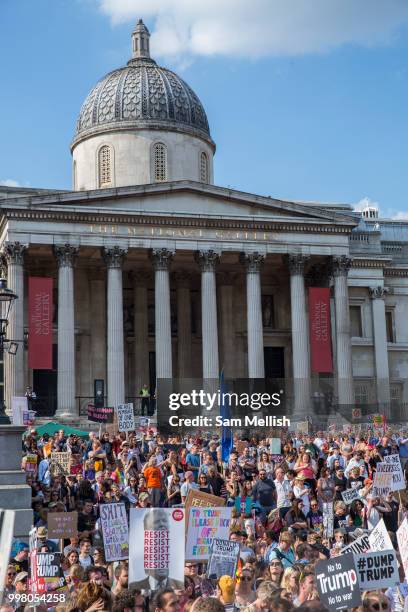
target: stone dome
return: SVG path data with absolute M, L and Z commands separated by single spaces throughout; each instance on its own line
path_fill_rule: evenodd
M 140 19 L 132 35 L 133 56 L 124 67 L 112 71 L 102 78 L 91 91 L 83 103 L 77 122 L 76 132 L 72 147 L 90 136 L 120 130 L 150 129 L 172 131 L 186 133 L 204 140 L 214 148 L 205 111 L 198 97 L 183 79 L 169 69 L 160 66 L 150 57 L 149 46 L 149 31 Z

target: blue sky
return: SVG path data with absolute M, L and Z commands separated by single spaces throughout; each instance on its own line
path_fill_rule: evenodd
M 310 11 L 296 13 L 305 0 L 252 0 L 234 0 L 237 9 L 231 22 L 230 0 L 206 0 L 206 14 L 201 13 L 195 0 L 0 0 L 0 66 L 2 81 L 0 101 L 0 182 L 14 181 L 27 187 L 71 188 L 71 165 L 69 147 L 79 109 L 87 93 L 101 76 L 126 62 L 130 55 L 130 35 L 136 16 L 142 16 L 152 32 L 152 56 L 180 73 L 197 93 L 205 106 L 217 149 L 215 161 L 215 183 L 243 190 L 288 199 L 357 203 L 365 197 L 379 203 L 383 215 L 408 214 L 408 35 L 408 2 L 397 0 L 362 0 L 359 4 L 345 0 L 332 0 L 333 12 L 322 10 L 322 0 L 308 0 Z M 335 13 L 337 1 L 348 11 Z

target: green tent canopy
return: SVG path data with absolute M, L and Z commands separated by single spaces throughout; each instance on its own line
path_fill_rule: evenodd
M 51 436 L 56 432 L 62 429 L 66 435 L 73 434 L 83 438 L 87 438 L 89 434 L 89 431 L 84 431 L 65 425 L 53 422 L 50 422 L 38 427 L 33 427 L 30 429 L 35 429 L 39 436 L 43 436 L 45 433 Z

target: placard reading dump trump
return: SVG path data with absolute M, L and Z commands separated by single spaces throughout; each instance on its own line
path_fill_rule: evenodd
M 184 589 L 185 529 L 185 513 L 183 508 L 132 508 L 130 512 L 129 555 L 129 587 L 141 590 L 154 591 L 165 588 Z

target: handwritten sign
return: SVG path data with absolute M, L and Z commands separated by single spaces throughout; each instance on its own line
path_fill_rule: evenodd
M 129 555 L 129 540 L 127 516 L 124 503 L 115 503 L 111 504 L 100 504 L 100 516 L 106 562 L 128 559 Z
M 77 536 L 78 512 L 63 512 L 49 513 L 47 518 L 48 530 L 48 537 L 54 539 L 70 538 Z
M 231 521 L 231 507 L 203 508 L 191 507 L 189 515 L 186 545 L 186 560 L 204 561 L 208 560 L 212 541 L 215 537 L 228 540 Z
M 117 407 L 118 429 L 121 432 L 134 431 L 136 427 L 135 422 L 132 402 L 127 404 L 119 404 Z
M 51 472 L 53 476 L 60 475 L 70 475 L 70 470 L 71 452 L 51 452 Z

